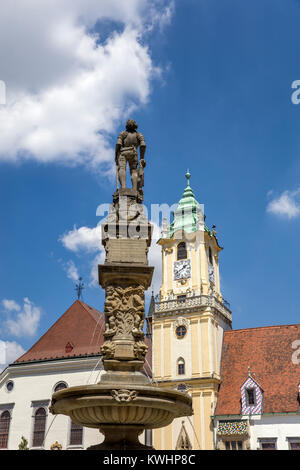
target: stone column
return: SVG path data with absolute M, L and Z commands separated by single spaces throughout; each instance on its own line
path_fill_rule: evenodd
M 147 254 L 151 241 L 151 225 L 144 215 L 143 207 L 138 203 L 138 195 L 131 189 L 115 191 L 112 207 L 106 223 L 102 227 L 102 242 L 106 251 L 105 263 L 99 266 L 99 283 L 105 290 L 106 295 L 104 307 L 105 321 L 104 343 L 101 349 L 105 371 L 126 371 L 130 372 L 139 371 L 143 367 L 147 348 L 144 342 L 144 335 L 143 328 L 145 316 L 144 291 L 148 289 L 151 283 L 154 268 L 148 266 Z

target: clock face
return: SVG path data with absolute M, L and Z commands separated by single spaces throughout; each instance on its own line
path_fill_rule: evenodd
M 187 260 L 175 261 L 174 264 L 174 279 L 177 280 L 181 279 L 188 278 L 191 276 L 191 266 L 190 261 L 188 258 Z

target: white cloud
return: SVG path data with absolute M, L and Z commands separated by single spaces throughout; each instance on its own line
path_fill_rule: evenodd
M 295 191 L 289 191 L 287 190 L 282 193 L 279 197 L 275 198 L 268 203 L 266 211 L 275 215 L 290 219 L 297 218 L 300 214 L 300 203 L 299 199 L 300 192 L 300 188 Z M 268 194 L 270 195 L 273 194 L 269 192 Z
M 75 252 L 84 251 L 93 252 L 97 251 L 101 249 L 101 225 L 97 225 L 96 227 L 91 228 L 83 226 L 77 229 L 75 225 L 74 228 L 63 235 L 59 239 L 62 243 L 66 249 Z
M 104 263 L 105 259 L 105 251 L 101 241 L 101 226 L 100 224 L 92 228 L 84 226 L 78 228 L 74 227 L 74 228 L 59 238 L 65 248 L 77 254 L 80 254 L 86 252 L 95 253 L 95 255 L 90 262 L 90 286 L 98 286 L 98 264 Z M 157 293 L 160 287 L 161 279 L 161 247 L 155 242 L 160 238 L 161 228 L 155 223 L 153 223 L 152 243 L 150 248 L 148 257 L 149 261 L 149 265 L 155 267 L 151 288 Z
M 97 169 L 103 163 L 109 166 L 114 156 L 109 135 L 115 132 L 119 123 L 139 106 L 148 102 L 151 89 L 151 80 L 161 72 L 153 63 L 146 42 L 141 40 L 143 33 L 156 25 L 162 26 L 170 21 L 173 9 L 171 0 L 101 0 L 42 0 L 15 1 L 2 3 L 0 9 L 0 35 L 1 79 L 5 80 L 7 91 L 7 105 L 0 108 L 0 161 L 14 161 L 33 159 L 43 163 L 60 162 L 71 165 L 84 164 Z M 104 20 L 111 21 L 111 35 L 107 38 L 93 34 L 90 30 Z
M 98 266 L 99 264 L 103 264 L 105 260 L 105 252 L 103 248 L 93 259 L 91 263 L 90 276 L 91 281 L 90 284 L 91 287 L 97 287 L 99 286 L 98 277 Z
M 104 263 L 105 253 L 103 245 L 101 243 L 101 226 L 99 223 L 97 226 L 92 228 L 84 226 L 77 228 L 76 226 L 71 230 L 67 232 L 59 238 L 59 240 L 67 250 L 71 251 L 77 254 L 86 253 L 86 252 L 94 254 L 90 263 L 90 286 L 98 286 L 98 264 Z M 74 262 L 69 261 L 68 267 L 72 268 L 72 262 L 75 267 Z M 77 268 L 76 273 L 78 274 Z
M 21 308 L 19 304 L 13 300 L 5 299 L 3 299 L 2 302 L 2 304 L 5 310 L 8 311 L 19 311 Z
M 26 297 L 24 301 L 23 307 L 12 317 L 12 310 L 6 309 L 6 312 L 8 316 L 6 320 L 4 321 L 4 325 L 9 334 L 17 337 L 28 336 L 34 336 L 36 333 L 38 328 L 41 315 L 41 310 L 39 307 L 35 306 L 33 302 Z
M 14 341 L 6 341 L 0 340 L 0 371 L 6 368 L 8 364 L 10 364 L 16 360 L 18 358 L 25 353 L 25 351 L 22 346 Z
M 175 3 L 174 1 L 170 1 L 162 10 L 157 8 L 157 4 L 154 4 L 152 10 L 151 14 L 152 16 L 152 24 L 150 25 L 150 29 L 158 24 L 160 28 L 161 29 L 170 24 L 172 18 L 174 14 L 175 8 Z
M 75 264 L 72 260 L 69 260 L 69 261 L 63 264 L 63 266 L 67 274 L 67 277 L 75 282 L 76 281 L 79 279 L 79 275 L 78 270 Z

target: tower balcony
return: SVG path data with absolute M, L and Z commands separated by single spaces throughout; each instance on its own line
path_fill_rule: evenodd
M 153 315 L 154 319 L 160 317 L 167 316 L 171 314 L 176 315 L 182 315 L 187 313 L 191 313 L 199 311 L 204 311 L 209 307 L 216 311 L 228 321 L 231 322 L 232 320 L 232 316 L 231 311 L 228 306 L 228 302 L 220 301 L 215 294 L 210 295 L 191 295 L 184 298 L 177 298 L 160 301 L 156 301 L 154 304 Z

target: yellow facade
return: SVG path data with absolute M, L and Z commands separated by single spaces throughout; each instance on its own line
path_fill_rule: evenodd
M 162 280 L 159 300 L 155 305 L 152 322 L 153 326 L 153 367 L 154 379 L 161 387 L 185 389 L 184 393 L 189 393 L 193 399 L 193 416 L 176 419 L 170 426 L 154 431 L 153 443 L 156 450 L 174 450 L 185 440 L 179 436 L 186 436 L 186 443 L 196 450 L 214 448 L 211 418 L 216 403 L 220 378 L 220 364 L 223 330 L 231 328 L 231 312 L 224 304 L 220 288 L 219 263 L 220 248 L 214 233 L 202 228 L 191 233 L 174 233 L 171 238 L 165 236 L 159 240 L 162 250 Z M 179 253 L 179 245 L 185 243 L 186 253 Z

